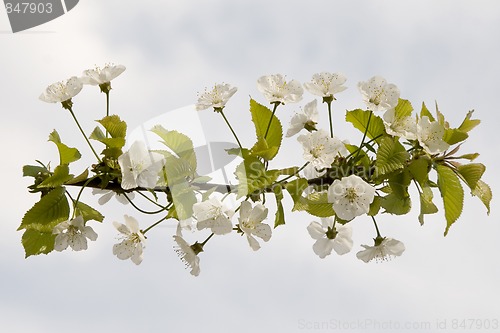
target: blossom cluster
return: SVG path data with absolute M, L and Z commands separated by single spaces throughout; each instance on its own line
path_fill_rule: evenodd
M 373 245 L 364 245 L 355 256 L 363 262 L 384 261 L 402 254 L 406 248 L 401 241 L 381 235 L 375 218 L 387 193 L 392 193 L 390 177 L 402 169 L 409 160 L 407 150 L 393 159 L 405 158 L 401 163 L 382 165 L 390 176 L 378 179 L 371 175 L 371 168 L 378 168 L 374 148 L 364 142 L 372 114 L 381 114 L 378 120 L 385 139 L 390 138 L 391 149 L 396 145 L 393 140 L 405 140 L 418 157 L 445 159 L 450 144 L 444 139 L 448 124 L 441 119 L 436 120 L 423 114 L 413 116 L 399 109 L 401 101 L 399 88 L 378 75 L 357 84 L 368 115 L 361 146 L 351 145 L 334 134 L 331 105 L 345 89 L 347 78 L 341 73 L 322 72 L 313 75 L 311 81 L 303 84 L 296 80 L 289 80 L 282 74 L 264 75 L 257 80 L 257 88 L 272 107 L 272 111 L 262 106 L 259 116 L 265 115 L 270 119 L 256 126 L 258 141 L 252 149 L 244 149 L 224 113 L 227 104 L 238 89 L 227 83 L 217 84 L 198 95 L 196 110 L 200 111 L 211 108 L 222 115 L 239 145 L 238 154 L 243 161 L 235 173 L 240 182 L 234 191 L 229 184 L 223 184 L 229 191 L 223 196 L 218 192 L 216 185 L 197 180 L 196 166 L 185 153 L 193 149 L 191 140 L 177 133 L 159 131 L 160 136 L 171 143 L 170 151 L 150 150 L 144 142 L 138 141 L 131 143 L 126 151 L 120 150 L 125 143 L 125 137 L 111 137 L 93 133 L 91 138 L 96 138 L 107 146 L 101 160 L 85 137 L 100 163 L 93 165 L 94 178 L 83 179 L 83 187 L 89 186 L 95 178 L 102 182 L 92 186 L 93 194 L 101 195 L 97 202 L 103 206 L 114 196 L 120 203 L 129 204 L 143 213 L 134 203 L 134 191 L 161 208 L 155 213 L 164 215 L 158 222 L 142 230 L 135 217 L 124 215 L 125 223 L 113 222 L 119 234 L 119 242 L 113 245 L 111 253 L 121 260 L 130 259 L 136 266 L 142 262 L 147 239 L 146 234 L 158 224 L 170 218 L 179 220 L 173 238 L 175 251 L 194 277 L 200 274 L 200 254 L 210 239 L 235 232 L 244 236 L 253 252 L 261 249 L 261 241 L 268 242 L 274 231 L 268 221 L 269 210 L 265 205 L 267 194 L 275 195 L 277 204 L 275 227 L 284 224 L 281 190 L 288 190 L 294 202 L 294 210 L 304 210 L 322 219 L 310 222 L 305 229 L 314 242 L 312 247 L 314 253 L 323 260 L 334 251 L 340 256 L 349 253 L 353 247 L 353 220 L 363 216 L 373 221 L 376 231 Z M 330 132 L 319 127 L 320 115 L 317 98 L 306 103 L 303 109 L 292 116 L 286 134 L 289 139 L 296 136 L 305 163 L 301 168 L 295 167 L 292 172 L 285 169 L 269 169 L 269 163 L 280 146 L 283 133 L 280 125 L 278 134 L 272 124 L 278 107 L 303 101 L 305 91 L 321 99 L 328 107 Z M 86 222 L 100 219 L 100 214 L 89 207 L 80 205 L 77 198 L 71 218 L 57 220 L 50 232 L 54 250 L 61 251 L 70 248 L 75 251 L 87 250 L 88 240 L 96 242 L 98 235 Z M 122 65 L 106 65 L 105 67 L 86 70 L 81 77 L 74 76 L 67 80 L 50 85 L 39 98 L 45 102 L 60 103 L 73 114 L 72 99 L 81 91 L 84 84 L 97 86 L 109 97 L 111 81 L 125 71 Z M 425 177 L 420 173 L 416 182 L 427 213 L 435 212 L 427 172 L 431 164 L 425 164 Z M 185 238 L 186 231 L 208 232 L 208 237 L 202 242 L 189 243 Z M 258 166 L 258 175 L 253 174 L 254 170 L 244 170 L 248 161 Z M 156 192 L 166 193 L 167 205 L 159 203 Z M 235 204 L 230 208 L 225 201 L 229 195 L 236 195 Z M 360 173 L 354 170 L 362 164 L 365 172 Z M 271 135 L 279 135 L 279 142 L 272 141 Z M 120 120 L 111 120 L 116 121 L 114 129 L 121 126 Z M 333 174 L 335 168 L 344 171 L 340 174 Z M 149 198 L 145 193 L 153 194 L 154 198 Z M 184 211 L 190 212 L 188 216 L 182 215 Z

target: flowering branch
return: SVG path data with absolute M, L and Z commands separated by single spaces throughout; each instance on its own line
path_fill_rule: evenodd
M 349 253 L 353 246 L 352 234 L 355 219 L 369 217 L 375 225 L 374 245 L 364 245 L 356 255 L 362 262 L 383 261 L 402 254 L 406 248 L 401 241 L 382 235 L 375 217 L 382 214 L 405 215 L 412 209 L 409 188 L 412 184 L 417 188 L 420 204 L 419 222 L 423 224 L 425 215 L 434 214 L 439 210 L 433 202 L 435 190 L 442 197 L 446 223 L 445 235 L 461 215 L 464 204 L 464 185 L 484 204 L 489 215 L 492 193 L 490 187 L 481 179 L 486 168 L 483 164 L 472 162 L 480 155 L 476 153 L 458 154 L 459 149 L 480 121 L 472 118 L 473 111 L 468 112 L 459 127 L 451 127 L 436 106 L 435 117 L 423 103 L 420 112 L 416 112 L 409 101 L 401 98 L 399 88 L 378 75 L 358 85 L 365 108 L 346 111 L 345 120 L 363 134 L 359 146 L 346 143 L 334 135 L 332 116 L 332 104 L 338 94 L 346 89 L 346 78 L 341 74 L 324 72 L 312 75 L 312 80 L 303 85 L 280 74 L 262 76 L 257 81 L 257 86 L 273 109 L 250 99 L 250 109 L 256 140 L 252 147 L 244 147 L 224 114 L 227 103 L 238 89 L 228 84 L 218 84 L 198 96 L 196 111 L 212 109 L 221 115 L 238 144 L 238 148 L 226 150 L 228 154 L 238 156 L 240 161 L 234 172 L 238 184 L 211 182 L 211 176 L 199 174 L 198 159 L 191 139 L 182 133 L 157 125 L 150 129 L 165 146 L 165 150 L 151 150 L 141 141 L 129 142 L 126 152 L 127 124 L 119 116 L 109 114 L 111 81 L 124 72 L 125 66 L 107 65 L 103 68 L 84 71 L 81 78 L 76 77 L 49 86 L 40 98 L 45 102 L 59 103 L 70 112 L 98 161 L 77 176 L 70 173 L 70 164 L 82 157 L 78 150 L 64 144 L 55 130 L 48 137 L 58 148 L 60 162 L 52 171 L 50 164 L 28 165 L 23 168 L 23 174 L 34 179 L 29 191 L 41 194 L 40 200 L 24 215 L 19 230 L 24 230 L 22 241 L 27 256 L 66 250 L 69 246 L 75 251 L 86 250 L 89 242 L 98 240 L 90 221 L 103 222 L 105 218 L 97 210 L 79 200 L 85 188 L 92 188 L 94 194 L 102 194 L 97 203 L 105 204 L 113 197 L 140 213 L 162 217 L 144 230 L 133 216 L 124 215 L 125 224 L 113 222 L 122 240 L 113 246 L 112 252 L 121 260 L 129 259 L 138 266 L 143 259 L 147 233 L 166 220 L 177 220 L 177 229 L 173 238 L 175 250 L 192 275 L 200 274 L 200 255 L 209 241 L 235 232 L 245 236 L 252 251 L 261 249 L 260 241 L 269 242 L 273 229 L 266 221 L 269 217 L 268 198 L 275 198 L 274 229 L 286 223 L 287 215 L 283 204 L 286 192 L 293 206 L 291 211 L 304 211 L 321 220 L 310 222 L 306 229 L 314 241 L 313 252 L 323 259 L 335 251 L 339 256 Z M 276 111 L 303 100 L 304 90 L 321 98 L 327 106 L 329 133 L 321 128 L 317 100 L 313 99 L 292 117 L 286 134 L 289 138 L 301 133 L 297 138 L 305 163 L 301 166 L 275 167 L 273 161 L 283 145 L 283 127 Z M 80 126 L 72 110 L 73 100 L 85 84 L 97 85 L 106 96 L 106 113 L 91 134 L 87 135 Z M 186 230 L 196 230 L 203 241 L 187 242 L 182 234 Z M 155 209 L 151 210 L 140 207 L 135 198 L 136 193 Z M 99 142 L 105 147 L 98 155 L 88 139 Z M 80 189 L 74 200 L 69 190 L 75 187 Z

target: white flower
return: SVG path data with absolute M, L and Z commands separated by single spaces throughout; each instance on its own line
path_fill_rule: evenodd
M 305 160 L 309 161 L 311 165 L 317 169 L 321 169 L 330 167 L 338 153 L 342 150 L 344 146 L 342 142 L 336 138 L 331 138 L 327 132 L 323 130 L 320 130 L 299 136 L 297 140 L 302 144 L 304 152 L 303 155 Z
M 351 249 L 353 245 L 352 236 L 352 229 L 348 224 L 344 225 L 336 224 L 334 229 L 334 219 L 330 217 L 328 218 L 321 218 L 321 224 L 315 221 L 311 222 L 307 229 L 311 237 L 316 240 L 313 246 L 313 251 L 322 259 L 331 254 L 332 248 L 337 254 L 342 255 L 348 253 Z
M 126 224 L 122 224 L 115 221 L 113 224 L 115 227 L 122 235 L 123 240 L 119 243 L 113 246 L 113 254 L 117 256 L 120 260 L 125 260 L 130 258 L 132 262 L 138 265 L 142 262 L 143 258 L 143 251 L 144 245 L 146 238 L 140 230 L 137 220 L 130 216 L 124 215 L 125 223 Z
M 129 202 L 125 197 L 125 195 L 111 190 L 105 190 L 97 188 L 93 188 L 92 193 L 94 195 L 101 195 L 101 196 L 98 200 L 98 204 L 102 205 L 106 204 L 112 197 L 115 197 L 117 201 L 123 204 L 129 204 Z M 133 200 L 135 196 L 136 195 L 132 192 L 126 194 L 129 199 Z
M 303 89 L 301 85 L 298 81 L 294 80 L 290 81 L 286 81 L 284 76 L 280 74 L 274 74 L 276 75 L 263 76 L 258 79 L 257 83 L 257 87 L 260 92 L 264 94 L 265 98 L 271 103 L 283 103 L 283 104 L 299 102 L 302 98 L 303 93 Z
M 209 227 L 213 233 L 219 235 L 230 233 L 233 228 L 230 218 L 234 215 L 234 212 L 221 203 L 222 202 L 213 197 L 205 201 L 193 205 L 193 209 L 194 215 L 198 222 L 197 225 L 198 230 L 202 230 Z
M 252 209 L 252 205 L 247 200 L 241 203 L 239 223 L 239 227 L 247 237 L 248 242 L 251 248 L 255 251 L 261 248 L 258 242 L 253 236 L 254 235 L 260 238 L 266 242 L 270 239 L 272 234 L 272 230 L 270 226 L 261 222 L 267 217 L 268 211 L 262 204 L 258 203 Z
M 196 105 L 196 110 L 198 111 L 206 109 L 212 107 L 217 111 L 223 109 L 230 98 L 234 95 L 238 88 L 232 86 L 228 84 L 216 84 L 211 91 L 204 90 L 206 91 L 198 97 L 198 101 Z
M 46 88 L 45 92 L 40 95 L 39 99 L 45 102 L 52 103 L 60 103 L 65 102 L 69 100 L 78 94 L 82 89 L 83 85 L 79 78 L 73 76 L 65 82 L 57 82 L 51 85 Z
M 436 121 L 431 122 L 427 116 L 422 116 L 419 120 L 417 124 L 417 137 L 420 144 L 428 154 L 435 154 L 443 152 L 449 148 L 449 144 L 444 141 L 443 138 L 445 132 L 445 128 Z
M 323 168 L 322 169 L 318 171 L 312 164 L 308 164 L 301 172 L 303 177 L 307 179 L 312 179 L 317 178 L 323 176 L 326 172 L 327 170 Z
M 89 69 L 84 71 L 81 79 L 82 83 L 91 85 L 95 86 L 96 85 L 100 85 L 108 83 L 115 78 L 125 71 L 126 67 L 122 65 L 114 65 L 108 64 L 103 68 L 97 67 L 94 69 Z
M 387 133 L 394 136 L 401 137 L 408 140 L 415 140 L 417 137 L 417 125 L 416 121 L 413 117 L 409 116 L 405 117 L 396 117 L 396 113 L 394 108 L 393 108 L 386 111 L 383 116 L 384 125 Z
M 357 216 L 362 215 L 369 212 L 370 204 L 374 201 L 375 188 L 356 175 L 351 175 L 347 177 L 344 177 L 340 180 L 336 179 L 330 186 L 328 190 L 328 202 L 332 203 L 334 211 L 339 218 L 343 220 L 350 220 Z
M 92 241 L 96 240 L 98 236 L 90 226 L 85 226 L 84 217 L 80 215 L 73 219 L 62 222 L 55 226 L 52 233 L 57 235 L 55 239 L 54 249 L 57 251 L 62 251 L 68 248 L 68 244 L 74 251 L 87 250 L 87 238 Z
M 396 85 L 392 84 L 388 84 L 386 80 L 379 76 L 373 76 L 370 80 L 366 82 L 362 82 L 358 83 L 358 87 L 369 110 L 376 111 L 385 111 L 395 107 L 398 103 L 400 94 L 400 92 Z
M 335 99 L 335 94 L 343 91 L 347 89 L 347 87 L 343 86 L 347 79 L 343 74 L 338 73 L 334 73 L 322 72 L 313 75 L 311 82 L 304 83 L 305 88 L 311 93 L 318 96 L 325 97 L 330 97 Z
M 149 151 L 144 143 L 140 141 L 137 141 L 133 143 L 128 152 L 121 155 L 118 159 L 122 174 L 122 180 L 121 187 L 126 190 L 138 187 L 151 188 L 155 187 L 159 178 L 158 174 L 164 165 L 165 161 L 163 155 Z
M 405 250 L 404 244 L 400 241 L 390 238 L 383 238 L 379 237 L 375 239 L 375 246 L 362 245 L 365 249 L 361 251 L 356 254 L 357 258 L 367 263 L 373 259 L 379 262 L 382 261 L 387 260 L 394 256 L 400 256 Z
M 196 243 L 191 246 L 183 239 L 178 227 L 176 235 L 173 236 L 174 240 L 178 245 L 174 247 L 174 251 L 177 253 L 181 260 L 186 266 L 186 267 L 191 269 L 190 273 L 195 276 L 198 276 L 200 272 L 200 268 L 199 264 L 200 260 L 197 254 L 203 251 L 203 247 L 200 243 Z
M 287 137 L 291 137 L 299 132 L 304 128 L 310 132 L 317 129 L 315 128 L 319 118 L 319 114 L 317 110 L 317 100 L 313 100 L 305 105 L 303 113 L 297 113 L 292 117 L 289 128 L 286 135 Z

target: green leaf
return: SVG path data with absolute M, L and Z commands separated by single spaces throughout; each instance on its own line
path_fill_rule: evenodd
M 282 203 L 283 195 L 281 186 L 275 186 L 273 189 L 276 199 L 277 209 L 275 215 L 274 229 L 280 225 L 284 225 L 285 223 L 285 216 L 283 207 Z
M 418 158 L 413 160 L 412 160 L 408 166 L 408 169 L 414 179 L 422 186 L 427 183 L 429 171 L 430 171 L 430 160 L 426 158 Z
M 268 161 L 274 158 L 277 154 L 279 150 L 279 146 L 275 146 L 269 147 L 267 140 L 262 137 L 259 137 L 257 143 L 253 146 L 251 150 L 251 154 L 255 156 L 261 157 Z
M 409 157 L 408 153 L 398 140 L 394 138 L 385 136 L 381 138 L 379 148 L 377 152 L 377 158 L 375 163 L 376 173 L 377 176 L 382 176 L 394 171 L 400 169 L 404 168 L 406 161 Z
M 67 185 L 78 183 L 87 180 L 89 172 L 88 173 L 88 169 L 85 169 L 81 174 L 75 177 L 74 177 L 70 180 L 65 183 L 65 184 L 69 184 Z
M 27 229 L 23 234 L 22 239 L 22 243 L 25 250 L 25 258 L 28 258 L 29 256 L 43 254 L 47 254 L 53 251 L 56 235 L 53 235 L 52 232 L 42 232 L 32 229 Z
M 186 177 L 190 177 L 194 176 L 191 166 L 188 161 L 178 158 L 166 151 L 158 150 L 153 151 L 159 153 L 165 156 L 166 163 L 163 169 L 164 174 L 163 180 L 167 182 L 163 185 L 174 184 L 180 180 L 185 180 Z
M 437 101 L 435 102 L 436 114 L 438 119 L 438 123 L 442 126 L 446 128 L 449 126 L 445 120 L 444 116 L 439 110 L 438 106 Z
M 422 107 L 421 111 L 420 116 L 421 117 L 427 116 L 428 117 L 430 122 L 432 122 L 436 120 L 427 108 L 425 104 L 426 103 L 422 103 Z
M 24 216 L 21 224 L 18 230 L 25 229 L 34 229 L 43 232 L 52 232 L 53 228 L 59 223 L 69 219 L 70 208 L 65 193 L 65 187 L 60 187 L 52 190 L 38 201 Z
M 384 192 L 389 194 L 382 198 L 381 207 L 385 209 L 385 213 L 400 215 L 408 213 L 411 209 L 411 200 L 408 191 L 409 184 L 411 183 L 412 177 L 411 173 L 408 169 L 404 169 L 402 172 L 392 175 L 388 180 L 389 184 L 389 188 L 385 188 Z
M 273 159 L 277 154 L 281 145 L 283 134 L 282 125 L 278 118 L 274 115 L 270 109 L 256 102 L 255 100 L 251 99 L 250 102 L 250 110 L 252 118 L 252 122 L 254 123 L 257 137 L 257 142 L 251 150 L 254 155 L 261 157 L 269 161 Z M 266 138 L 265 136 L 266 132 L 270 119 L 273 118 Z
M 82 216 L 85 222 L 90 221 L 88 220 L 93 220 L 101 222 L 103 221 L 104 217 L 102 214 L 93 208 L 84 203 L 79 201 L 76 206 L 76 216 Z
M 287 183 L 286 182 L 285 189 L 287 190 L 295 204 L 299 202 L 302 197 L 302 194 L 305 189 L 309 186 L 307 179 L 303 178 L 298 178 L 294 180 Z
M 52 130 L 54 131 L 49 135 L 49 137 L 48 141 L 51 141 L 55 143 L 58 149 L 60 157 L 60 163 L 58 164 L 69 164 L 80 159 L 81 155 L 79 151 L 75 148 L 71 148 L 66 145 L 62 143 L 59 135 L 56 130 Z
M 58 187 L 64 184 L 73 178 L 73 177 L 74 176 L 69 174 L 69 167 L 67 164 L 63 164 L 56 167 L 53 174 L 37 186 L 40 188 L 53 188 Z
M 376 137 L 385 133 L 385 128 L 382 119 L 374 114 L 372 114 L 370 118 L 371 111 L 356 109 L 357 110 L 348 111 L 347 110 L 345 120 L 353 124 L 354 127 L 364 133 L 368 125 L 367 134 L 368 138 L 373 139 Z M 375 141 L 379 142 L 380 138 Z M 368 120 L 370 120 L 369 125 Z
M 105 135 L 99 127 L 96 127 L 92 133 L 91 134 L 89 138 L 100 142 L 106 145 L 107 149 L 119 149 L 121 153 L 121 149 L 125 144 L 125 138 L 123 137 L 106 137 Z M 108 155 L 106 154 L 106 156 L 110 156 Z
M 182 181 L 172 185 L 169 184 L 169 188 L 172 196 L 172 201 L 175 207 L 175 211 L 176 215 L 179 220 L 184 220 L 192 217 L 193 213 L 193 206 L 197 201 L 193 188 L 189 185 L 187 181 Z
M 411 114 L 413 110 L 411 103 L 407 100 L 399 98 L 398 104 L 395 108 L 395 117 L 401 119 L 411 116 Z
M 382 201 L 382 197 L 378 196 L 375 196 L 373 201 L 370 205 L 370 208 L 368 213 L 367 214 L 367 215 L 372 216 L 376 216 L 378 213 L 381 207 Z
M 239 182 L 237 199 L 251 194 L 257 191 L 260 191 L 272 185 L 279 175 L 279 170 L 272 170 L 266 171 L 264 165 L 257 157 L 249 156 L 236 168 L 235 175 Z
M 403 215 L 408 213 L 411 209 L 411 200 L 409 196 L 400 196 L 395 193 L 391 193 L 386 196 L 382 198 L 381 207 L 385 209 L 384 213 L 388 213 L 398 215 Z
M 179 132 L 173 130 L 171 131 L 167 130 L 160 125 L 156 125 L 150 130 L 159 136 L 163 139 L 162 143 L 170 149 L 181 159 L 187 162 L 191 169 L 191 173 L 195 174 L 197 167 L 197 162 L 193 144 L 191 139 L 187 136 Z
M 468 134 L 458 129 L 453 129 L 447 128 L 443 137 L 443 140 L 450 145 L 453 145 L 457 143 L 461 142 L 467 139 L 468 138 Z
M 458 166 L 457 170 L 464 179 L 467 184 L 471 190 L 475 189 L 477 185 L 477 182 L 480 180 L 486 169 L 486 168 L 483 164 L 479 163 L 469 163 L 471 164 L 462 165 Z
M 314 216 L 321 217 L 329 217 L 335 215 L 335 210 L 334 212 L 332 203 L 328 203 L 328 197 L 326 192 L 315 192 L 310 194 L 305 198 L 304 202 L 306 207 L 305 210 L 310 214 Z
M 357 153 L 358 147 L 359 146 L 349 144 L 345 144 L 345 146 L 349 152 L 351 154 L 358 154 L 356 160 L 356 164 L 364 166 L 365 170 L 369 170 L 371 162 L 369 157 L 368 156 L 365 151 L 361 150 Z
M 480 124 L 480 120 L 476 119 L 471 119 L 474 110 L 472 110 L 468 112 L 464 120 L 457 130 L 459 130 L 463 132 L 468 132 Z
M 109 115 L 111 116 L 107 116 L 100 120 L 96 121 L 101 124 L 107 131 L 112 138 L 125 138 L 126 136 L 127 126 L 126 122 L 121 120 L 118 115 Z
M 471 161 L 475 159 L 479 156 L 481 155 L 478 153 L 469 153 L 471 154 L 466 154 L 456 157 L 456 159 L 467 159 Z
M 38 166 L 27 165 L 23 166 L 23 177 L 27 177 L 27 176 L 31 177 L 35 177 L 38 176 L 39 173 L 49 173 L 49 169 L 48 171 L 47 168 L 39 166 Z
M 194 191 L 194 188 L 190 185 L 186 179 L 187 175 L 191 175 L 191 167 L 187 161 L 176 157 L 165 151 L 166 161 L 166 165 L 163 169 L 165 179 L 169 189 L 175 209 L 169 211 L 169 217 L 175 218 L 182 220 L 190 218 L 193 213 L 192 207 L 197 201 Z
M 452 224 L 458 219 L 462 212 L 463 206 L 464 192 L 458 177 L 451 168 L 443 165 L 437 165 L 436 169 L 438 176 L 438 187 L 442 196 L 447 224 L 444 234 L 446 236 Z
M 420 214 L 418 218 L 419 221 L 422 226 L 424 223 L 424 215 L 427 214 L 433 214 L 438 212 L 438 209 L 432 201 L 433 197 L 433 193 L 431 188 L 428 186 L 424 186 L 422 187 L 422 191 L 420 194 Z
M 486 183 L 481 180 L 479 180 L 476 185 L 475 189 L 471 192 L 474 196 L 478 196 L 479 198 L 483 203 L 487 209 L 487 213 L 489 216 L 490 212 L 490 203 L 492 199 L 492 192 L 490 187 Z

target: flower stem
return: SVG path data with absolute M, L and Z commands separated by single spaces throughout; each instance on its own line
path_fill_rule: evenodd
M 212 234 L 208 236 L 206 240 L 205 238 L 205 241 L 204 241 L 199 245 L 204 246 L 214 235 L 214 233 L 210 233 Z
M 125 192 L 124 194 L 123 194 L 130 204 L 137 210 L 142 213 L 152 215 L 157 214 L 169 209 L 171 205 L 171 204 L 168 205 L 156 211 L 146 211 L 138 207 L 126 194 Z
M 374 112 L 370 110 L 369 112 L 369 116 L 368 120 L 363 136 L 361 143 L 357 151 L 354 159 L 356 159 L 358 156 L 361 149 L 364 144 L 364 139 L 365 141 L 366 137 L 370 122 L 373 113 Z
M 106 96 L 106 117 L 110 116 L 109 115 L 109 90 L 105 92 Z M 106 138 L 108 138 L 109 134 L 106 128 Z
M 226 117 L 222 109 L 219 112 L 222 116 L 232 133 L 236 140 L 241 150 L 243 149 L 243 148 L 236 134 Z
M 70 197 L 73 202 L 73 218 L 76 216 L 74 216 L 75 214 L 77 205 L 80 199 L 80 197 L 83 192 L 83 191 L 87 186 L 87 185 L 95 179 L 99 178 L 98 174 L 86 180 L 85 182 L 78 193 L 76 200 L 73 200 L 69 194 L 70 193 L 66 191 Z
M 69 110 L 79 129 L 82 134 L 87 142 L 92 151 L 99 162 L 102 162 L 98 155 L 91 144 L 85 133 L 81 127 L 72 109 L 72 108 L 67 109 Z
M 162 218 L 161 219 L 150 226 L 141 232 L 144 234 L 145 234 L 151 229 L 159 224 L 165 220 L 166 220 L 167 217 L 166 216 Z
M 379 138 L 383 136 L 383 134 L 380 134 L 378 135 L 372 139 L 364 143 L 363 145 L 367 145 L 374 141 L 375 141 Z M 353 155 L 357 153 L 359 151 L 357 150 L 349 154 L 346 158 L 346 159 L 351 157 Z M 361 148 L 362 148 L 362 146 L 358 147 Z
M 332 139 L 334 137 L 333 132 L 332 114 L 331 107 L 331 101 L 329 101 L 327 102 L 328 108 L 329 117 L 330 133 Z
M 165 207 L 159 204 L 155 201 L 150 198 L 140 191 L 135 191 L 139 194 L 152 203 L 157 206 L 161 208 L 163 208 Z
M 375 227 L 376 229 L 377 234 L 377 238 L 381 238 L 380 232 L 379 231 L 378 226 L 374 217 L 375 216 L 371 216 L 372 219 Z
M 283 179 L 280 180 L 275 183 L 276 184 L 282 183 L 283 182 L 289 179 L 294 176 L 298 175 L 298 173 L 304 169 L 310 162 L 307 162 L 295 172 L 291 175 L 288 176 Z
M 274 106 L 270 120 L 269 120 L 268 124 L 264 137 L 264 139 L 266 139 L 271 125 L 273 119 L 278 106 L 281 103 L 279 102 L 274 102 Z

